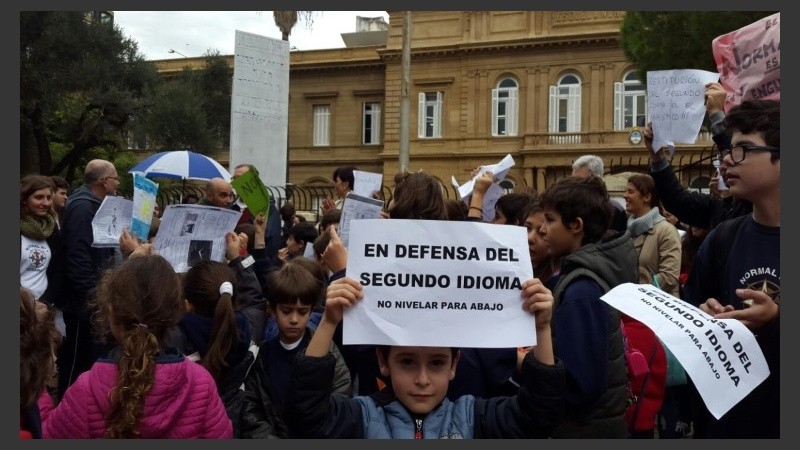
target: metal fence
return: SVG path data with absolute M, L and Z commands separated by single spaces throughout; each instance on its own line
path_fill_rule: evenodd
M 267 186 L 267 189 L 279 208 L 289 201 L 295 206 L 296 211 L 302 213 L 308 220 L 319 221 L 321 214 L 321 207 L 323 200 L 327 197 L 334 197 L 333 186 L 311 185 L 302 186 L 290 185 L 286 187 L 278 186 Z M 194 196 L 198 199 L 204 198 L 206 192 L 202 186 L 168 186 L 159 188 L 156 199 L 162 210 L 169 205 L 183 203 L 187 197 Z M 384 185 L 382 189 L 382 198 L 387 204 L 391 201 L 392 193 L 392 188 Z M 458 198 L 458 194 L 453 186 L 443 186 L 446 198 Z M 120 195 L 130 199 L 133 195 L 128 192 L 120 192 Z
M 297 212 L 301 212 L 308 220 L 319 221 L 320 217 L 320 206 L 326 197 L 334 198 L 333 187 L 324 185 L 290 185 L 286 187 L 278 186 L 267 186 L 269 193 L 275 199 L 278 209 L 290 200 L 294 205 Z M 676 173 L 685 184 L 701 177 L 710 177 L 715 170 L 712 161 L 715 154 L 712 146 L 702 150 L 699 154 L 677 153 L 670 160 Z M 157 201 L 163 210 L 167 205 L 182 203 L 188 195 L 193 195 L 200 199 L 204 198 L 205 192 L 203 187 L 195 185 L 180 186 L 160 187 L 157 194 Z M 649 173 L 649 158 L 645 156 L 631 156 L 626 158 L 620 157 L 612 160 L 605 171 L 607 175 L 617 174 L 629 171 L 645 173 Z M 571 166 L 548 168 L 548 172 L 555 175 L 555 179 L 571 174 Z M 443 190 L 446 198 L 459 198 L 457 190 L 451 185 L 443 185 Z M 392 188 L 384 185 L 382 189 L 382 197 L 387 205 L 391 201 L 392 193 Z M 123 196 L 130 199 L 133 195 L 128 192 L 121 192 Z

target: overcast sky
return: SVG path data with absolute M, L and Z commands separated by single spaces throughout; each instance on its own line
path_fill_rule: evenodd
M 118 11 L 114 10 L 114 21 L 121 28 L 124 35 L 131 38 L 137 42 L 141 53 L 149 60 L 175 58 L 184 55 L 188 57 L 202 56 L 208 49 L 217 49 L 224 55 L 234 54 L 235 31 L 240 30 L 281 40 L 281 33 L 275 25 L 271 11 Z M 383 17 L 388 24 L 388 13 L 384 11 L 320 11 L 315 13 L 311 29 L 307 29 L 306 25 L 302 20 L 295 25 L 289 38 L 290 45 L 300 50 L 307 50 L 345 47 L 340 34 L 356 32 L 356 16 L 371 17 Z M 169 53 L 170 49 L 174 49 L 176 53 Z

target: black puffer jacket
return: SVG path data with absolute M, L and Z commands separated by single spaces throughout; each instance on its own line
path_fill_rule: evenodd
M 627 426 L 624 418 L 627 405 L 628 392 L 627 383 L 627 365 L 624 354 L 620 312 L 606 303 L 608 313 L 607 317 L 606 374 L 606 388 L 596 401 L 589 405 L 567 405 L 566 418 L 553 433 L 552 437 L 563 438 L 627 438 Z M 638 260 L 630 233 L 627 232 L 612 234 L 596 243 L 587 244 L 563 259 L 560 276 L 553 291 L 554 300 L 553 315 L 558 314 L 559 305 L 564 301 L 566 287 L 580 283 L 587 279 L 594 280 L 606 292 L 617 285 L 630 282 L 636 284 L 638 277 Z M 559 345 L 560 333 L 555 323 L 551 323 L 557 357 Z

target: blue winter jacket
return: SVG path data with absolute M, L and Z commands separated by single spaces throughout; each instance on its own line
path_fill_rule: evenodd
M 318 358 L 299 354 L 293 368 L 289 396 L 284 413 L 285 422 L 295 436 L 310 438 L 381 438 L 413 439 L 417 430 L 422 432 L 420 437 L 425 439 L 450 438 L 546 438 L 564 416 L 565 371 L 560 360 L 551 366 L 543 364 L 529 354 L 523 362 L 519 395 L 486 399 L 465 395 L 452 402 L 446 398 L 433 410 L 425 416 L 415 417 L 395 398 L 390 386 L 372 395 L 352 398 L 329 394 L 335 361 L 331 354 Z

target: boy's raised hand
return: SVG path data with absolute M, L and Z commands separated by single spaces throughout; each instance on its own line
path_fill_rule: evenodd
M 333 324 L 337 324 L 342 321 L 344 309 L 354 305 L 363 298 L 362 285 L 357 281 L 349 277 L 345 277 L 336 280 L 328 286 L 327 291 L 325 310 L 323 318 L 329 321 Z
M 556 363 L 552 343 L 552 334 L 550 325 L 554 300 L 551 291 L 544 286 L 538 278 L 534 278 L 523 282 L 521 295 L 523 299 L 523 309 L 535 315 L 536 337 L 537 343 L 533 348 L 532 353 L 535 358 L 542 363 L 551 365 Z
M 228 261 L 231 261 L 240 255 L 240 236 L 233 232 L 234 231 L 230 231 L 225 233 L 226 245 L 226 251 L 225 256 Z
M 330 235 L 330 240 L 322 255 L 321 255 L 324 263 L 329 270 L 334 273 L 346 268 L 348 253 L 347 249 L 344 245 L 337 231 L 338 226 L 331 226 L 326 230 Z
M 313 335 L 305 352 L 306 356 L 317 357 L 322 357 L 326 355 L 330 352 L 331 344 L 335 331 L 342 320 L 344 309 L 353 305 L 363 298 L 362 287 L 355 279 L 345 277 L 336 280 L 329 285 L 327 289 L 325 311 L 316 331 Z
M 523 283 L 522 287 L 523 309 L 535 315 L 536 329 L 540 330 L 544 328 L 549 328 L 552 315 L 552 311 L 554 300 L 551 291 L 544 286 L 538 278 L 533 278 Z

